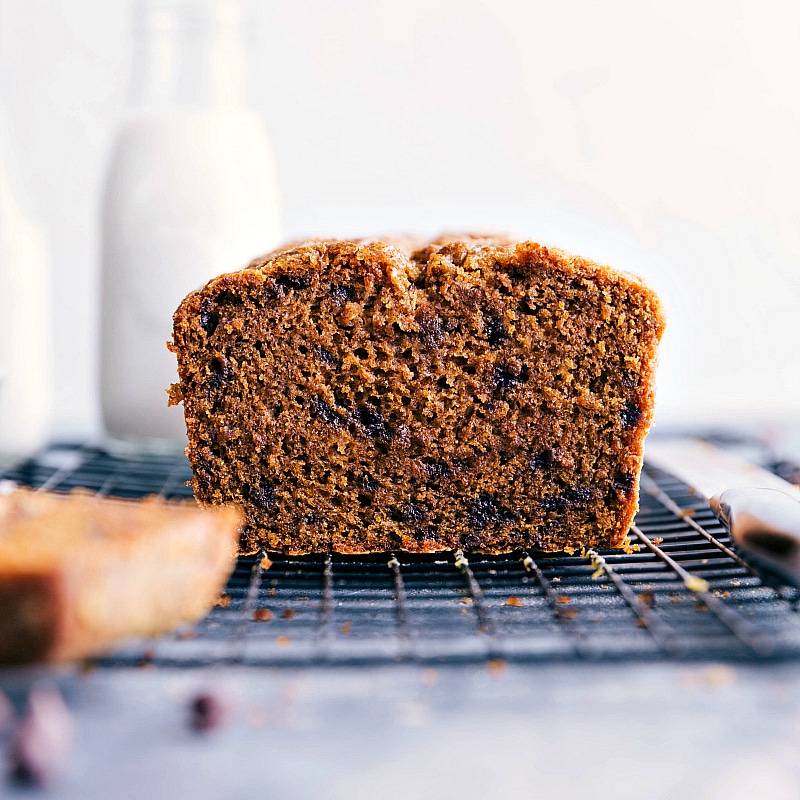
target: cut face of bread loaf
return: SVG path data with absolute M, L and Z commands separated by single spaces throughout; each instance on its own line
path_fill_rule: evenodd
M 664 327 L 658 297 L 637 278 L 531 242 L 514 243 L 492 238 L 466 237 L 428 242 L 309 241 L 255 261 L 245 269 L 215 279 L 186 298 L 174 315 L 174 349 L 181 382 L 172 388 L 172 402 L 183 400 L 195 494 L 203 504 L 236 503 L 246 512 L 241 551 L 274 550 L 290 553 L 473 550 L 498 554 L 529 546 L 546 550 L 620 546 L 635 514 L 644 438 L 651 422 L 656 348 Z
M 241 516 L 234 508 L 202 509 L 192 502 L 175 503 L 153 498 L 137 501 L 102 499 L 85 492 L 60 494 L 17 489 L 0 497 L 0 664 L 72 660 L 105 653 L 126 636 L 154 636 L 201 617 L 214 604 L 234 567 Z

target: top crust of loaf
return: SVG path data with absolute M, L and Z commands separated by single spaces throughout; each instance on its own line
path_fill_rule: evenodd
M 639 290 L 647 297 L 652 312 L 663 320 L 663 312 L 659 298 L 637 275 L 609 267 L 554 247 L 549 247 L 530 240 L 516 242 L 508 236 L 495 234 L 446 234 L 430 240 L 407 236 L 383 237 L 379 239 L 309 239 L 292 242 L 253 260 L 241 270 L 224 274 L 209 281 L 202 289 L 190 294 L 176 311 L 176 319 L 193 296 L 224 287 L 231 275 L 236 275 L 239 283 L 247 272 L 264 277 L 286 274 L 295 274 L 327 267 L 330 258 L 337 256 L 354 256 L 362 262 L 365 269 L 401 293 L 406 293 L 419 270 L 419 265 L 427 263 L 440 252 L 460 251 L 464 271 L 481 268 L 481 263 L 492 261 L 506 262 L 517 261 L 521 265 L 533 266 L 543 263 L 569 274 L 598 278 L 602 281 Z
M 377 239 L 310 239 L 292 242 L 255 259 L 242 269 L 216 277 L 186 297 L 174 314 L 175 324 L 198 311 L 200 299 L 233 285 L 241 287 L 252 281 L 254 287 L 271 278 L 283 275 L 296 275 L 328 268 L 338 259 L 354 258 L 360 262 L 366 275 L 391 289 L 399 305 L 408 315 L 409 330 L 416 328 L 412 317 L 417 308 L 417 293 L 410 290 L 421 268 L 441 255 L 450 258 L 457 268 L 456 278 L 468 280 L 468 272 L 487 272 L 494 263 L 515 264 L 517 268 L 532 271 L 541 264 L 571 276 L 595 279 L 599 284 L 622 286 L 657 320 L 657 342 L 662 337 L 665 321 L 662 305 L 658 296 L 635 274 L 615 269 L 565 251 L 529 240 L 517 242 L 504 234 L 442 234 L 431 241 L 404 235 Z M 180 392 L 171 395 L 171 403 L 180 402 Z

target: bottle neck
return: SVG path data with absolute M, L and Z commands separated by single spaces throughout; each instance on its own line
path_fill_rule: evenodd
M 173 108 L 204 108 L 224 106 L 243 106 L 246 101 L 246 58 L 240 35 L 241 11 L 238 0 L 203 0 L 197 3 L 186 0 L 140 0 L 135 10 L 135 45 L 129 94 L 130 105 L 135 108 L 161 111 Z

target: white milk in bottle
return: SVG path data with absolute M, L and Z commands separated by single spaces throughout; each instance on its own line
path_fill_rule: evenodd
M 44 233 L 21 207 L 11 179 L 19 175 L 10 175 L 4 161 L 11 144 L 5 135 L 9 127 L 4 114 L 0 113 L 0 232 L 0 465 L 7 459 L 29 454 L 44 444 L 49 431 L 51 401 L 50 368 L 50 311 L 48 253 Z
M 167 407 L 166 389 L 177 380 L 175 356 L 167 350 L 174 311 L 184 296 L 220 273 L 235 270 L 275 246 L 280 234 L 280 200 L 271 148 L 264 124 L 244 104 L 244 56 L 238 36 L 239 6 L 229 1 L 189 2 L 141 2 L 137 8 L 138 42 L 132 89 L 133 110 L 119 131 L 106 182 L 103 207 L 101 389 L 104 426 L 112 440 L 133 441 L 137 445 L 182 444 L 186 438 L 182 407 Z

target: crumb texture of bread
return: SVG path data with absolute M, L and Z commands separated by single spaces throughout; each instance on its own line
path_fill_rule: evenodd
M 216 278 L 184 300 L 175 315 L 172 349 L 177 356 L 180 382 L 171 392 L 172 402 L 183 400 L 195 496 L 204 504 L 236 503 L 245 513 L 241 552 L 265 549 L 289 553 L 434 552 L 456 548 L 498 554 L 528 547 L 551 551 L 620 546 L 636 512 L 644 439 L 652 418 L 656 349 L 665 326 L 658 297 L 637 278 L 536 243 L 480 236 L 446 236 L 428 243 L 404 239 L 302 242 L 272 253 L 242 270 Z
M 64 494 L 17 489 L 0 497 L 0 645 L 0 664 L 74 660 L 108 652 L 117 642 L 132 636 L 152 636 L 167 632 L 180 624 L 196 621 L 213 606 L 234 566 L 242 516 L 236 508 L 202 509 L 192 502 L 168 502 L 158 498 L 130 501 L 101 498 L 84 491 Z

